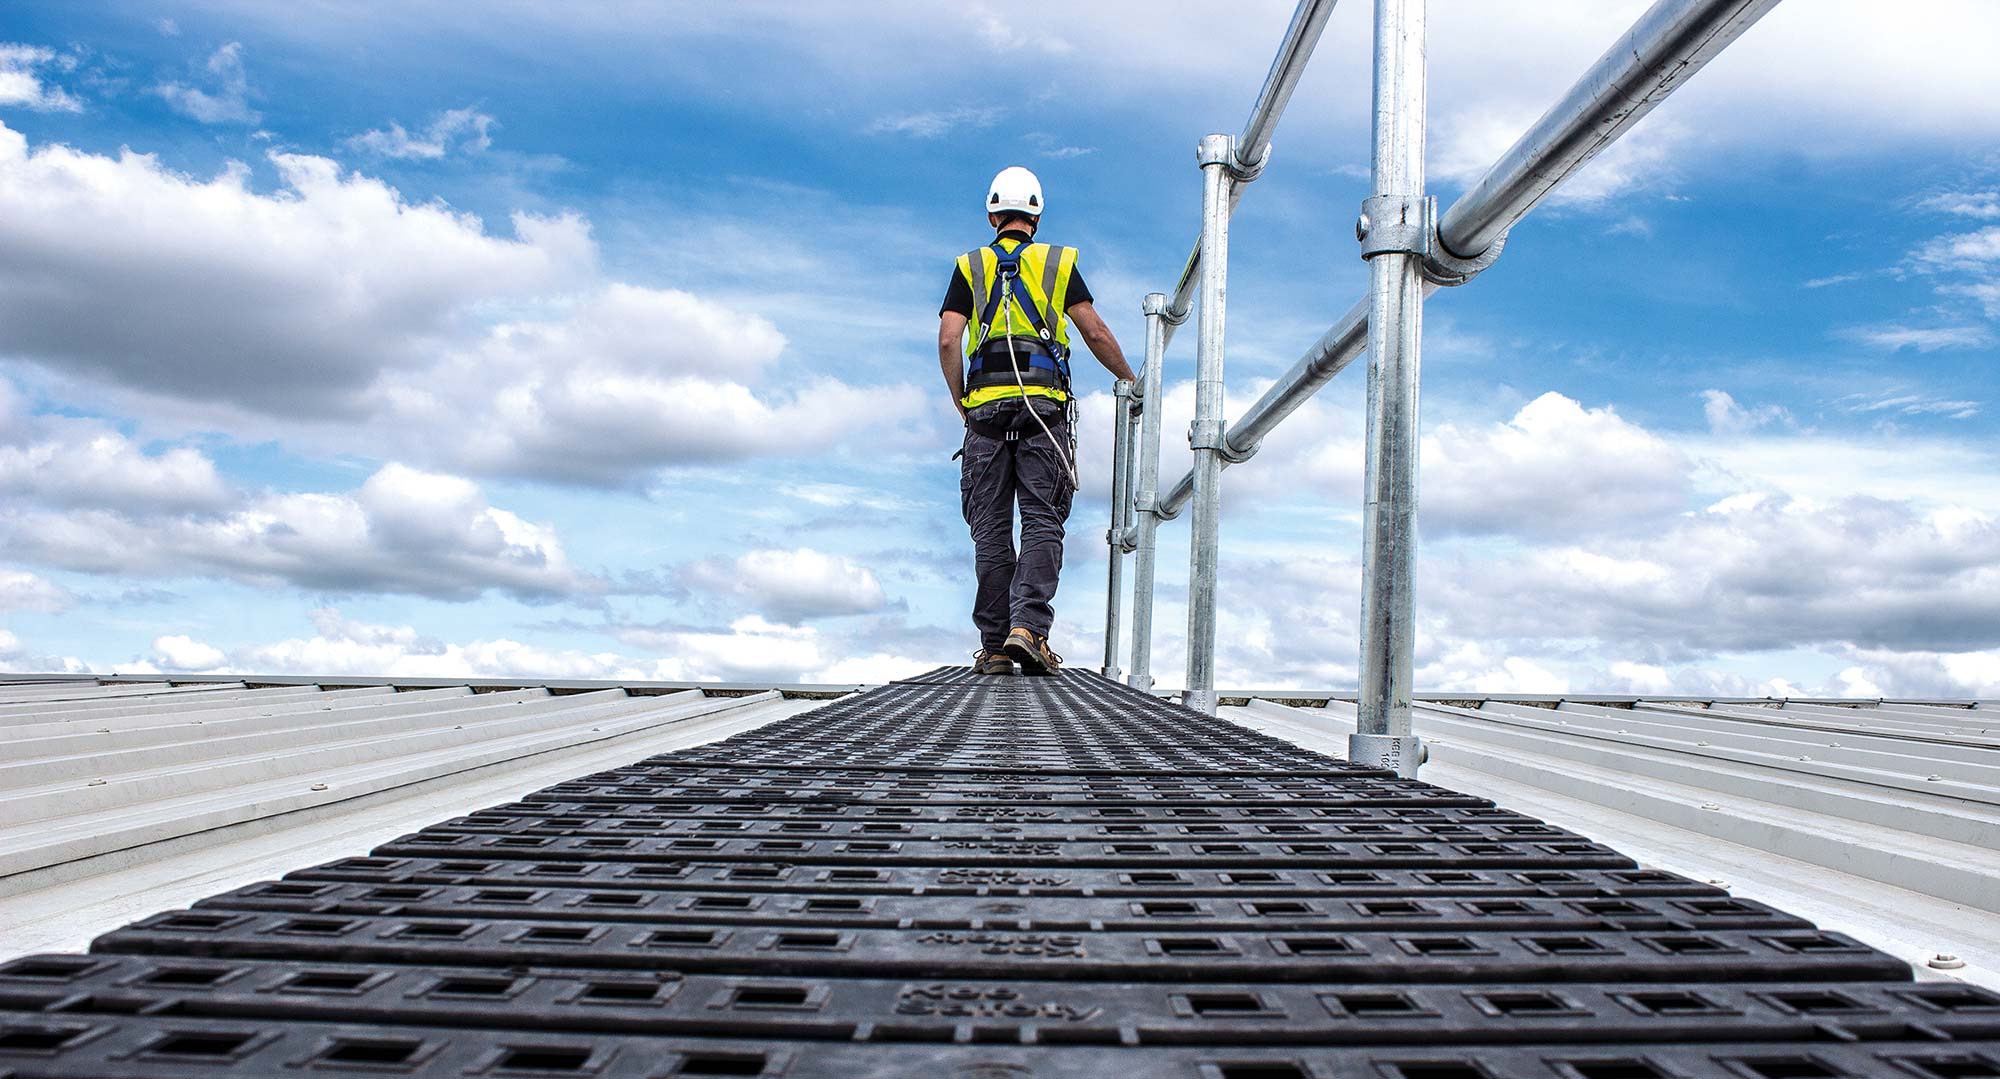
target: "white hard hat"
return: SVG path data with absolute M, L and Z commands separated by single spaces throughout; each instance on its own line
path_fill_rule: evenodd
M 986 203 L 988 213 L 1018 212 L 1037 217 L 1043 212 L 1044 204 L 1040 182 L 1033 172 L 1023 167 L 1013 166 L 1002 170 L 993 178 Z

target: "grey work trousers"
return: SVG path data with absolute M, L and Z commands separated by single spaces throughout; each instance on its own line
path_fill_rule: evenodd
M 996 439 L 966 428 L 961 469 L 961 506 L 975 546 L 976 592 L 972 617 L 985 650 L 998 652 L 1011 628 L 1018 625 L 1046 637 L 1053 622 L 1052 599 L 1057 589 L 1063 554 L 1064 527 L 1074 495 L 1063 461 L 1068 449 L 1068 428 L 1064 411 L 1045 404 L 1039 412 L 1055 440 L 1021 412 L 1024 403 L 1018 399 L 988 403 L 973 411 L 972 418 L 990 425 L 1023 424 L 1015 440 Z M 1017 554 L 1014 533 L 1014 513 L 1017 503 L 1020 511 L 1020 540 Z

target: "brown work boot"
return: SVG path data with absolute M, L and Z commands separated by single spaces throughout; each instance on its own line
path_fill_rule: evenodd
M 1028 675 L 1053 675 L 1059 672 L 1063 659 L 1049 648 L 1046 636 L 1039 636 L 1024 627 L 1013 627 L 1004 644 L 1004 651 L 1021 665 L 1022 673 Z
M 1015 675 L 1015 665 L 1013 660 L 1003 652 L 990 652 L 984 648 L 974 654 L 973 672 L 979 675 Z

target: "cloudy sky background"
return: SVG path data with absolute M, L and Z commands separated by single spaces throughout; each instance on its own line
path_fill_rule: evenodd
M 949 258 L 984 239 L 977 202 L 998 167 L 1025 163 L 1044 177 L 1048 237 L 1080 247 L 1100 308 L 1136 359 L 1142 294 L 1169 286 L 1196 231 L 1198 135 L 1238 129 L 1290 12 L 1285 2 L 1064 5 L 502 3 L 284 4 L 231 0 L 11 4 L 0 42 L 0 668 L 875 681 L 966 655 L 970 551 L 956 505 L 956 426 L 930 351 Z M 1974 0 L 1792 0 L 1515 232 L 1497 269 L 1429 305 L 1425 362 L 1419 688 L 2000 696 L 2000 477 L 1994 439 L 2000 323 L 2000 7 Z M 1220 670 L 1224 685 L 1351 685 L 1355 674 L 1362 382 L 1358 366 L 1329 387 L 1226 481 Z M 1364 288 L 1350 223 L 1366 187 L 1367 3 L 1340 5 L 1232 236 L 1229 376 L 1232 413 L 1254 399 Z M 1432 180 L 1448 202 L 1644 8 L 1631 0 L 1432 0 Z M 1083 480 L 1059 607 L 1056 647 L 1094 666 L 1101 634 L 1109 398 L 1102 374 L 1086 380 Z M 1156 668 L 1177 684 L 1184 624 L 1185 526 L 1165 528 Z M 1168 358 L 1168 476 L 1185 468 L 1193 334 Z

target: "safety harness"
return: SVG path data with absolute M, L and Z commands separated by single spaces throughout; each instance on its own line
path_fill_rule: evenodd
M 988 386 L 1012 384 L 1020 388 L 1020 406 L 1005 424 L 986 423 L 966 416 L 967 427 L 982 436 L 1003 441 L 1019 441 L 1030 422 L 1055 443 L 1055 436 L 1027 393 L 1027 385 L 1050 386 L 1062 392 L 1069 436 L 1066 445 L 1057 448 L 1073 491 L 1081 487 L 1076 464 L 1075 400 L 1070 391 L 1068 349 L 1051 330 L 1019 274 L 1020 257 L 1029 242 L 1018 242 L 1011 253 L 997 239 L 989 246 L 996 254 L 996 280 L 989 294 L 972 354 L 967 380 L 968 392 Z M 1003 335 L 1005 348 L 989 347 L 993 322 L 1005 305 L 1019 308 L 1037 336 L 1024 342 L 1011 333 Z M 1048 257 L 1060 257 L 1060 249 L 1052 249 Z M 1012 329 L 1011 314 L 1006 318 L 1007 328 Z
M 996 277 L 980 316 L 966 380 L 966 392 L 1002 385 L 1038 386 L 1060 390 L 1066 398 L 1071 387 L 1067 348 L 1054 334 L 1020 274 L 1020 260 L 1029 243 L 1021 241 L 1009 252 L 997 238 L 989 247 L 996 254 Z M 1001 312 L 1004 301 L 1021 312 L 1036 335 L 1024 340 L 1017 335 L 1003 334 L 1006 348 L 1000 347 L 993 339 L 994 319 Z M 1060 249 L 1052 249 L 1048 257 L 1060 257 Z

